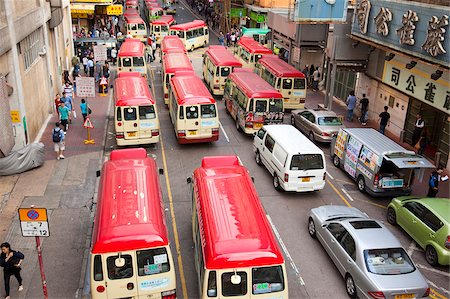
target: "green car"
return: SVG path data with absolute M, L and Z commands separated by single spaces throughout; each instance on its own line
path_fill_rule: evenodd
M 403 228 L 425 251 L 425 257 L 428 263 L 432 265 L 450 265 L 450 199 L 446 198 L 423 198 L 408 196 L 393 198 L 388 206 L 387 213 L 387 221 L 393 225 L 397 224 Z

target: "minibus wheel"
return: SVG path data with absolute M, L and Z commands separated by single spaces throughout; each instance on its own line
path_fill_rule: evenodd
M 237 117 L 236 115 L 236 119 L 235 123 L 237 131 L 241 131 L 241 126 L 240 128 L 239 122 Z
M 357 186 L 359 191 L 364 193 L 365 191 L 365 181 L 361 174 L 357 180 Z
M 340 165 L 340 160 L 338 156 L 336 155 L 334 155 L 333 158 L 333 164 L 335 167 L 339 167 Z
M 258 165 L 259 165 L 263 164 L 261 163 L 261 159 L 259 151 L 257 151 L 255 155 L 255 160 Z

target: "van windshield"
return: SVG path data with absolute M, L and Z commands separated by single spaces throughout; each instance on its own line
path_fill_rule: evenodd
M 293 155 L 291 161 L 290 170 L 304 170 L 319 169 L 324 169 L 322 155 L 318 154 L 306 154 L 304 155 Z

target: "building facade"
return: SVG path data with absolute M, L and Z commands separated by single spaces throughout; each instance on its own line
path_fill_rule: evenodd
M 7 155 L 10 151 L 19 149 L 35 140 L 44 124 L 54 110 L 54 97 L 62 88 L 62 72 L 71 69 L 70 61 L 73 54 L 69 0 L 17 0 L 13 1 L 5 0 L 0 0 L 0 128 L 0 157 Z

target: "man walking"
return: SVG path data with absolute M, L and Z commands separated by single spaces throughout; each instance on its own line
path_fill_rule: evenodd
M 87 74 L 88 74 L 88 58 L 85 56 L 83 56 L 82 61 L 84 69 L 84 73 Z
M 63 91 L 61 100 L 65 105 L 69 112 L 69 116 L 68 118 L 70 124 L 72 119 L 73 102 L 71 97 L 68 97 L 65 91 Z
M 116 64 L 117 52 L 116 48 L 114 46 L 111 51 L 111 59 L 114 66 Z
M 58 160 L 63 159 L 65 158 L 63 154 L 65 149 L 65 140 L 64 142 L 65 137 L 64 132 L 60 127 L 61 123 L 56 121 L 55 126 L 52 130 L 52 140 L 54 144 L 54 150 L 56 153 L 56 159 Z
M 355 94 L 354 90 L 350 91 L 350 92 L 346 102 L 347 106 L 347 120 L 351 122 L 353 121 L 353 111 L 356 105 L 357 100 Z
M 92 58 L 89 58 L 88 61 L 88 65 L 87 63 L 89 73 L 89 77 L 94 77 L 94 64 Z
M 424 121 L 421 114 L 419 112 L 416 116 L 416 120 L 414 129 L 412 137 L 412 146 L 415 146 L 419 140 L 422 132 L 425 125 Z
M 222 31 L 220 31 L 218 39 L 220 44 L 220 45 L 224 46 L 225 45 L 224 41 L 225 39 L 224 35 Z
M 60 120 L 62 127 L 63 125 L 64 134 L 65 134 L 68 128 L 69 112 L 70 112 L 68 108 L 66 107 L 64 102 L 63 101 L 58 109 L 59 111 Z
M 443 167 L 441 166 L 438 167 L 438 168 L 431 173 L 429 181 L 429 189 L 427 195 L 427 197 L 436 197 L 438 190 L 439 180 L 441 180 L 441 175 L 443 171 Z
M 318 87 L 320 79 L 320 74 L 319 69 L 317 66 L 315 70 L 313 73 L 313 90 L 317 91 L 319 90 Z
M 360 121 L 361 122 L 363 126 L 367 125 L 367 121 L 368 117 L 367 112 L 368 114 L 368 109 L 369 101 L 365 93 L 362 94 L 363 98 L 360 101 L 361 108 L 361 112 Z
M 389 126 L 390 120 L 390 114 L 386 111 L 388 111 L 388 106 L 384 106 L 384 110 L 381 114 L 380 112 L 379 119 L 380 125 L 379 132 L 383 134 L 383 135 L 385 134 L 385 130 L 386 126 Z

